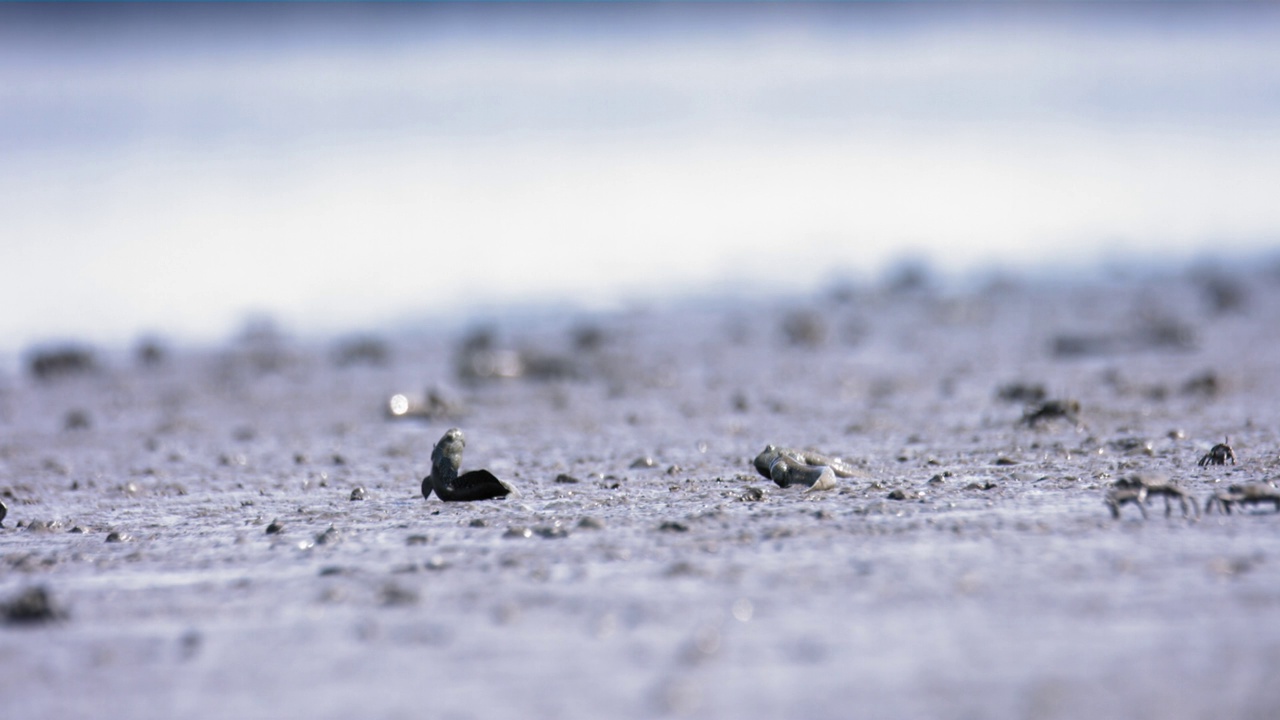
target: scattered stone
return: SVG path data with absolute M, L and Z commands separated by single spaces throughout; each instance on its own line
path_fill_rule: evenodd
M 804 347 L 816 347 L 821 345 L 826 341 L 828 333 L 827 325 L 821 315 L 814 311 L 801 310 L 789 313 L 782 321 L 782 331 L 790 345 Z
M 1034 384 L 1017 382 L 1004 385 L 997 390 L 997 398 L 1005 402 L 1028 403 L 1035 403 L 1043 401 L 1048 395 L 1044 385 L 1039 383 Z
M 895 489 L 888 493 L 887 497 L 892 500 L 904 501 L 905 500 L 916 500 L 924 498 L 923 493 L 911 490 L 905 490 L 898 488 L 900 489 Z
M 581 483 L 579 479 L 570 475 L 562 473 L 555 478 L 554 482 L 558 484 L 576 484 Z
M 997 484 L 989 480 L 985 480 L 980 482 L 975 481 L 967 484 L 964 489 L 969 490 L 990 490 L 996 488 Z
M 105 542 L 110 543 L 120 543 L 132 541 L 133 537 L 128 533 L 116 531 L 111 531 L 106 537 Z
M 428 536 L 420 534 L 416 534 L 406 537 L 406 546 L 424 546 L 430 543 Z
M 331 524 L 326 530 L 320 533 L 315 536 L 315 544 L 319 545 L 336 544 L 341 538 L 341 533 Z
M 1013 459 L 1009 458 L 1005 456 L 1000 456 L 994 461 L 994 465 L 999 466 L 1008 466 L 1017 465 L 1020 463 Z
M 85 411 L 81 409 L 75 409 L 68 412 L 64 418 L 63 427 L 67 431 L 89 430 L 92 424 L 89 414 Z
M 605 528 L 605 523 L 600 519 L 592 516 L 588 516 L 580 519 L 576 526 L 580 529 L 589 530 L 600 530 Z
M 350 501 L 362 501 L 366 499 L 366 490 L 362 487 L 356 487 L 350 492 Z
M 481 518 L 474 518 L 469 522 L 469 526 L 475 528 L 479 528 L 488 527 L 489 523 L 487 519 Z
M 44 586 L 34 586 L 23 591 L 9 601 L 2 604 L 4 616 L 7 622 L 11 624 L 26 625 L 39 624 L 59 620 L 66 617 L 66 613 L 56 605 L 49 591 Z
M 164 345 L 159 339 L 151 337 L 144 337 L 139 340 L 135 346 L 134 351 L 135 362 L 142 367 L 155 367 L 161 365 L 166 361 L 168 353 Z
M 1080 403 L 1075 400 L 1069 399 L 1065 400 L 1046 400 L 1030 407 L 1024 412 L 1021 423 L 1030 427 L 1038 427 L 1041 423 L 1059 420 L 1066 420 L 1074 424 L 1079 424 Z
M 763 501 L 766 496 L 765 492 L 761 489 L 756 487 L 750 487 L 739 496 L 739 501 L 750 502 L 754 502 Z
M 644 456 L 637 459 L 630 464 L 630 468 L 635 469 L 644 469 L 656 467 L 656 462 L 652 457 Z
M 1207 371 L 1189 379 L 1183 383 L 1180 390 L 1183 395 L 1211 398 L 1217 396 L 1221 389 L 1221 384 L 1216 374 L 1212 371 Z
M 277 518 L 267 525 L 265 532 L 267 534 L 278 534 L 283 532 L 284 528 L 283 525 Z
M 379 595 L 382 604 L 388 606 L 406 606 L 416 604 L 419 600 L 419 596 L 417 592 L 411 589 L 404 588 L 394 583 L 388 583 L 381 588 Z
M 69 376 L 88 373 L 96 370 L 96 362 L 93 351 L 85 347 L 73 345 L 32 350 L 28 356 L 28 369 L 37 380 L 46 381 Z
M 568 537 L 569 531 L 558 522 L 550 526 L 541 526 L 534 529 L 534 533 L 545 539 L 560 538 Z
M 390 356 L 390 352 L 386 342 L 379 338 L 372 336 L 352 336 L 339 341 L 333 350 L 332 357 L 334 364 L 339 367 L 347 367 L 355 365 L 382 366 L 386 364 Z
M 667 532 L 688 532 L 689 528 L 686 524 L 675 521 L 664 521 L 659 526 L 657 530 Z

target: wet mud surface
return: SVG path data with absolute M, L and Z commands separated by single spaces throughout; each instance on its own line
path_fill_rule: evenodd
M 1167 477 L 1198 504 L 1230 486 L 1275 479 L 1280 458 L 1275 388 L 1280 387 L 1280 279 L 1258 275 L 1129 279 L 1049 288 L 1011 280 L 961 294 L 916 287 L 838 290 L 802 300 L 656 307 L 598 316 L 498 320 L 488 326 L 301 344 L 261 326 L 221 348 L 195 351 L 148 342 L 134 352 L 51 360 L 0 380 L 0 498 L 8 509 L 0 533 L 0 692 L 6 716 L 182 717 L 813 717 L 1066 718 L 1086 715 L 1163 718 L 1272 717 L 1280 698 L 1280 516 L 1267 504 L 1188 515 L 1152 496 L 1145 519 L 1131 503 L 1114 519 L 1104 499 L 1114 481 L 1142 472 Z M 467 433 L 462 470 L 487 469 L 519 491 L 506 499 L 448 503 L 420 494 L 434 443 L 452 426 Z M 850 470 L 827 492 L 780 486 L 758 473 L 752 461 L 769 444 L 840 457 Z M 1238 464 L 1198 464 L 1228 438 Z

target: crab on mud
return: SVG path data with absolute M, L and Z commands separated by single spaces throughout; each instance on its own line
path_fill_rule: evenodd
M 1137 506 L 1143 518 L 1147 519 L 1147 512 L 1144 504 L 1145 496 L 1142 491 L 1133 489 L 1112 487 L 1105 493 L 1104 500 L 1115 519 L 1119 519 L 1121 514 L 1121 507 L 1125 504 L 1133 504 Z
M 1105 501 L 1115 518 L 1119 519 L 1121 506 L 1130 503 L 1137 505 L 1144 518 L 1147 517 L 1145 506 L 1152 496 L 1162 496 L 1165 502 L 1166 516 L 1170 516 L 1172 511 L 1172 501 L 1177 500 L 1184 517 L 1200 514 L 1199 507 L 1189 493 L 1160 475 L 1135 474 L 1115 481 L 1105 497 Z
M 1062 419 L 1079 426 L 1080 403 L 1075 400 L 1067 400 L 1046 400 L 1027 408 L 1020 422 L 1030 427 L 1037 427 L 1042 423 Z
M 1233 466 L 1236 464 L 1236 456 L 1233 450 L 1229 445 L 1229 436 L 1223 442 L 1215 445 L 1198 461 L 1198 465 L 1202 467 L 1210 465 L 1225 465 L 1228 458 Z
M 1231 514 L 1233 506 L 1254 505 L 1271 503 L 1276 512 L 1280 513 L 1280 490 L 1268 483 L 1249 483 L 1242 485 L 1231 485 L 1224 491 L 1217 491 L 1207 499 L 1205 505 L 1205 514 L 1210 513 L 1215 506 L 1219 507 L 1224 514 Z

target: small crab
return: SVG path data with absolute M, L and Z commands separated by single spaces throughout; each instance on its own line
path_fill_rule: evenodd
M 1126 487 L 1112 487 L 1106 492 L 1104 500 L 1115 519 L 1120 519 L 1121 507 L 1128 502 L 1137 506 L 1143 518 L 1147 519 L 1147 512 L 1144 504 L 1145 494 L 1142 490 Z
M 1116 480 L 1113 484 L 1113 489 L 1108 495 L 1108 504 L 1111 508 L 1114 516 L 1119 517 L 1119 505 L 1125 502 L 1135 502 L 1142 508 L 1151 496 L 1162 496 L 1165 500 L 1166 516 L 1171 515 L 1173 499 L 1177 499 L 1184 517 L 1192 515 L 1199 516 L 1199 507 L 1187 492 L 1160 475 L 1137 474 Z M 1137 493 L 1137 500 L 1130 500 L 1127 493 Z M 1114 504 L 1110 498 L 1116 494 L 1122 495 Z M 1146 516 L 1144 508 L 1142 515 Z
M 1054 420 L 1064 419 L 1074 424 L 1079 424 L 1080 405 L 1077 400 L 1045 400 L 1027 408 L 1020 422 L 1031 427 L 1036 427 L 1041 423 Z
M 1205 505 L 1205 514 L 1209 513 L 1216 504 L 1224 514 L 1230 514 L 1234 505 L 1255 505 L 1267 503 L 1272 503 L 1276 511 L 1280 514 L 1280 490 L 1268 483 L 1249 483 L 1242 485 L 1232 485 L 1225 490 L 1216 492 L 1207 499 Z
M 1229 437 L 1225 437 L 1224 442 L 1213 446 L 1210 451 L 1200 458 L 1197 465 L 1204 467 L 1210 465 L 1225 465 L 1229 458 L 1232 465 L 1236 465 L 1236 457 L 1234 451 L 1229 445 Z

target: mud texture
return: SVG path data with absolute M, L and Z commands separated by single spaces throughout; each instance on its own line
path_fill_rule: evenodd
M 1232 514 L 1162 511 L 1164 496 L 1108 507 L 1106 494 L 1121 477 L 1160 477 L 1203 507 L 1216 492 L 1277 478 L 1280 280 L 1260 270 L 1253 274 L 1125 279 L 1051 286 L 1008 279 L 967 293 L 932 290 L 927 282 L 883 288 L 846 287 L 806 299 L 690 303 L 586 317 L 499 317 L 487 326 L 376 333 L 333 343 L 301 343 L 262 325 L 221 349 L 170 348 L 154 340 L 131 353 L 94 350 L 92 363 L 42 361 L 0 379 L 0 495 L 9 511 L 0 530 L 0 693 L 5 717 L 227 718 L 650 718 L 903 718 L 1272 718 L 1280 701 L 1280 516 L 1269 504 L 1235 504 Z M 468 467 L 487 468 L 519 490 L 519 497 L 453 504 L 420 495 L 434 444 L 450 426 L 466 431 Z M 820 449 L 856 469 L 825 492 L 779 487 L 756 472 L 753 460 L 765 446 Z M 1197 464 L 1228 436 L 1238 464 Z M 1226 284 L 1243 300 L 1222 308 L 1213 289 Z

